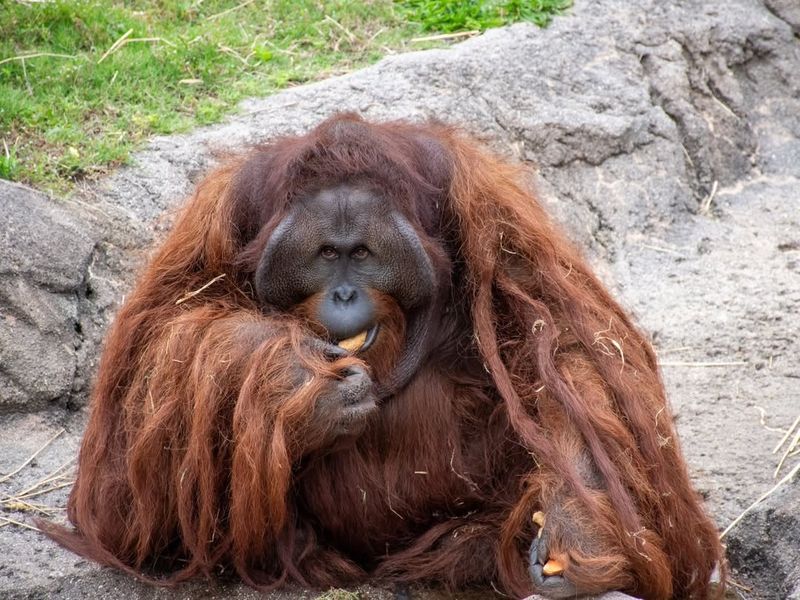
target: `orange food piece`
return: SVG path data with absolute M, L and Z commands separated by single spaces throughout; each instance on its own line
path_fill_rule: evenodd
M 559 575 L 564 572 L 564 567 L 561 562 L 555 559 L 550 559 L 544 564 L 542 573 L 546 576 Z
M 367 334 L 366 330 L 365 331 L 350 338 L 343 340 L 338 343 L 339 346 L 352 353 L 357 352 L 364 344 L 366 340 Z

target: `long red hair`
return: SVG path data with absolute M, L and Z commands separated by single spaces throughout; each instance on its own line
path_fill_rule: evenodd
M 586 529 L 615 551 L 598 557 L 573 547 L 572 581 L 588 590 L 621 588 L 644 597 L 707 597 L 712 570 L 724 560 L 717 533 L 691 487 L 651 345 L 593 274 L 578 251 L 552 223 L 526 185 L 520 168 L 496 157 L 452 127 L 403 123 L 369 124 L 352 115 L 338 115 L 304 136 L 282 138 L 229 161 L 203 181 L 121 308 L 108 335 L 92 396 L 91 410 L 68 512 L 75 531 L 48 525 L 47 534 L 75 552 L 138 575 L 156 570 L 173 582 L 231 567 L 252 586 L 273 586 L 288 580 L 317 585 L 347 584 L 374 575 L 390 580 L 425 579 L 456 585 L 471 582 L 469 570 L 485 573 L 511 594 L 531 592 L 526 553 L 533 534 L 532 512 L 565 496 Z M 356 357 L 330 361 L 301 343 L 310 326 L 302 317 L 267 312 L 255 301 L 251 282 L 253 262 L 301 190 L 356 179 L 372 182 L 410 219 L 438 266 L 450 268 L 450 315 L 477 360 L 454 363 L 453 374 L 423 368 L 382 407 L 397 428 L 387 433 L 412 445 L 391 459 L 441 467 L 443 480 L 403 481 L 379 460 L 378 425 L 349 453 L 318 458 L 335 472 L 334 491 L 375 483 L 404 499 L 405 514 L 423 515 L 431 498 L 449 498 L 455 489 L 471 508 L 473 526 L 456 543 L 470 549 L 485 531 L 495 553 L 480 568 L 451 549 L 420 559 L 457 525 L 426 516 L 402 524 L 364 496 L 363 532 L 380 532 L 402 551 L 368 558 L 368 542 L 358 557 L 335 549 L 314 525 L 354 507 L 331 505 L 311 476 L 297 472 L 315 446 L 304 427 L 325 384 Z M 455 439 L 470 426 L 482 440 L 483 477 Z M 306 386 L 292 387 L 290 369 L 298 360 L 315 375 Z M 411 412 L 425 397 L 427 415 Z M 308 518 L 308 505 L 316 503 L 320 517 Z M 589 458 L 592 476 L 586 477 L 586 466 L 574 456 Z M 454 349 L 454 361 L 471 352 Z

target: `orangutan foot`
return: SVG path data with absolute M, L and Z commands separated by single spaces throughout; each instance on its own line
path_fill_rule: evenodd
M 557 599 L 573 597 L 577 596 L 577 588 L 564 576 L 565 567 L 564 563 L 556 557 L 550 556 L 549 547 L 549 537 L 545 526 L 546 520 L 544 513 L 537 511 L 533 516 L 533 521 L 538 527 L 538 532 L 530 547 L 530 572 L 536 593 L 551 598 Z

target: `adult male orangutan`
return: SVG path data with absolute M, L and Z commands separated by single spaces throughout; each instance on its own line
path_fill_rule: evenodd
M 691 487 L 652 348 L 523 184 L 520 169 L 490 154 L 455 129 L 440 124 L 370 123 L 350 113 L 328 119 L 306 135 L 281 138 L 232 159 L 206 177 L 119 311 L 105 344 L 68 514 L 75 530 L 48 525 L 49 536 L 81 555 L 162 583 L 233 571 L 250 586 L 267 589 L 290 581 L 303 586 L 346 586 L 369 580 L 381 584 L 439 584 L 455 590 L 486 585 L 518 598 L 533 592 L 556 598 L 620 589 L 642 598 L 708 597 L 712 570 L 724 562 L 717 532 Z

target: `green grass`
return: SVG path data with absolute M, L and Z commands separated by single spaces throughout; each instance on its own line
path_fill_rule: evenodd
M 27 3 L 23 0 L 0 0 L 0 177 L 23 181 L 56 193 L 67 192 L 75 181 L 102 173 L 126 161 L 130 152 L 151 135 L 172 133 L 219 121 L 244 97 L 268 95 L 280 89 L 366 65 L 388 53 L 419 49 L 448 42 L 416 42 L 413 37 L 489 28 L 525 19 L 543 26 L 569 4 L 569 0 L 507 1 L 477 0 L 374 0 L 365 2 L 350 0 L 177 0 L 139 1 L 57 0 Z
M 553 15 L 569 7 L 571 0 L 510 0 L 493 2 L 482 0 L 446 1 L 438 0 L 406 0 L 402 2 L 413 20 L 420 23 L 426 31 L 453 32 L 475 30 L 483 30 L 519 21 L 531 21 L 542 27 L 548 25 Z

